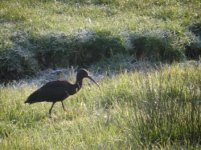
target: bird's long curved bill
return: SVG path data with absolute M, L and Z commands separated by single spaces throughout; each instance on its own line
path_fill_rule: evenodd
M 99 84 L 90 76 L 87 76 L 87 78 L 88 78 L 92 81 L 100 88 Z

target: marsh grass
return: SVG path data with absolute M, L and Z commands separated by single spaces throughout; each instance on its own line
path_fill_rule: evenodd
M 200 142 L 201 122 L 200 118 L 201 82 L 201 78 L 200 74 L 201 68 L 200 63 L 189 64 L 184 64 L 164 65 L 155 69 L 127 72 L 123 72 L 112 77 L 106 77 L 100 81 L 101 91 L 94 85 L 89 85 L 84 80 L 84 88 L 78 93 L 64 101 L 68 112 L 64 113 L 60 103 L 56 104 L 53 110 L 53 119 L 48 118 L 48 110 L 51 104 L 47 103 L 40 103 L 28 106 L 23 103 L 28 95 L 38 87 L 34 85 L 16 86 L 0 87 L 0 143 L 2 149 L 104 149 L 127 149 L 146 148 L 144 149 L 154 148 L 158 149 L 165 148 L 169 149 L 181 147 L 186 148 L 199 148 Z

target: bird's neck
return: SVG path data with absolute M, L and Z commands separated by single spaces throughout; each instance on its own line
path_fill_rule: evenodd
M 80 80 L 76 80 L 75 87 L 76 87 L 76 91 L 80 90 L 82 86 L 82 79 Z

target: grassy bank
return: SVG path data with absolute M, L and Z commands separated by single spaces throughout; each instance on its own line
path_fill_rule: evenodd
M 60 67 L 68 67 L 72 65 L 88 66 L 93 63 L 120 53 L 132 55 L 136 60 L 147 59 L 155 61 L 163 61 L 167 62 L 178 61 L 188 59 L 198 59 L 201 53 L 201 13 L 200 11 L 201 5 L 199 0 L 188 1 L 178 0 L 169 0 L 151 1 L 143 0 L 139 2 L 134 0 L 127 1 L 121 0 L 110 1 L 98 0 L 84 1 L 70 0 L 72 1 L 60 0 L 56 1 L 50 0 L 38 0 L 34 1 L 22 0 L 13 1 L 9 0 L 2 0 L 0 7 L 0 75 L 1 81 L 11 80 L 33 75 L 38 71 L 42 69 Z
M 141 70 L 130 72 L 124 72 L 112 77 L 106 77 L 99 82 L 101 89 L 100 91 L 95 85 L 88 86 L 86 80 L 82 90 L 77 94 L 67 99 L 65 103 L 68 109 L 64 114 L 60 102 L 55 106 L 52 119 L 48 119 L 48 110 L 51 104 L 46 103 L 36 104 L 28 106 L 23 103 L 29 94 L 37 88 L 35 85 L 12 86 L 0 87 L 0 144 L 2 149 L 104 149 L 148 149 L 152 148 L 157 149 L 180 149 L 181 147 L 185 149 L 200 149 L 200 143 L 201 121 L 200 117 L 201 83 L 201 65 L 197 62 L 193 63 L 166 65 L 151 69 L 141 68 Z

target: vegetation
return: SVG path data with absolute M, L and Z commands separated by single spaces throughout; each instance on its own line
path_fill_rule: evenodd
M 37 88 L 36 85 L 26 85 L 4 86 L 0 88 L 1 95 L 0 96 L 0 144 L 2 149 L 105 149 L 148 149 L 152 148 L 157 149 L 175 149 L 183 147 L 185 149 L 196 148 L 200 149 L 201 129 L 200 109 L 201 91 L 201 66 L 200 62 L 192 62 L 190 63 L 175 64 L 171 66 L 165 65 L 147 70 L 128 72 L 123 72 L 113 77 L 106 77 L 99 82 L 101 86 L 101 91 L 95 86 L 87 86 L 86 81 L 83 89 L 75 95 L 67 99 L 65 103 L 68 109 L 66 113 L 64 113 L 60 103 L 55 106 L 52 119 L 48 118 L 47 111 L 51 104 L 45 103 L 36 104 L 28 106 L 23 103 L 29 94 Z
M 101 91 L 95 86 L 89 85 L 84 80 L 84 85 L 80 92 L 64 101 L 67 107 L 67 112 L 63 112 L 61 104 L 57 103 L 53 110 L 53 118 L 49 119 L 47 113 L 51 103 L 37 103 L 30 106 L 23 104 L 29 94 L 49 79 L 30 82 L 25 80 L 6 84 L 0 84 L 0 149 L 182 149 L 200 149 L 201 139 L 201 121 L 200 117 L 201 91 L 201 64 L 200 60 L 201 50 L 201 5 L 200 0 L 126 0 L 8 0 L 1 0 L 0 7 L 0 83 L 35 75 L 39 71 L 50 68 L 54 69 L 60 67 L 67 68 L 71 67 L 71 71 L 67 72 L 69 80 L 75 80 L 75 66 L 86 67 L 98 76 Z M 64 74 L 60 73 L 56 78 L 64 78 Z M 196 61 L 183 61 L 189 59 L 196 59 Z
M 201 5 L 199 0 L 176 0 L 171 0 L 167 1 L 163 0 L 144 0 L 140 1 L 132 0 L 127 1 L 121 0 L 108 1 L 102 0 L 73 0 L 69 1 L 65 0 L 18 0 L 14 1 L 8 0 L 2 0 L 0 7 L 0 42 L 0 77 L 3 81 L 17 79 L 35 74 L 38 70 L 57 67 L 68 67 L 72 65 L 88 66 L 97 61 L 119 54 L 130 54 L 136 59 L 170 62 L 183 60 L 189 58 L 198 59 L 201 53 L 201 18 L 201 12 L 200 11 Z

